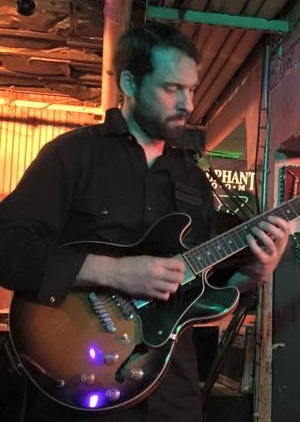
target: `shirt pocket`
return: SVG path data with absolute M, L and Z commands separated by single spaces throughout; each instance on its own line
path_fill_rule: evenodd
M 76 209 L 79 214 L 87 214 L 95 217 L 102 218 L 106 218 L 110 216 L 112 207 L 111 202 L 107 199 L 95 196 L 80 196 L 76 201 Z
M 76 204 L 76 209 L 77 213 L 87 216 L 88 215 L 94 217 L 98 222 L 119 224 L 120 223 L 124 224 L 126 221 L 131 220 L 131 215 L 133 214 L 134 200 L 129 198 L 118 195 L 116 198 L 108 196 L 103 197 L 91 196 L 82 196 L 77 199 Z
M 191 186 L 182 183 L 176 182 L 175 185 L 175 193 L 176 201 L 181 203 L 185 203 L 194 206 L 202 206 L 203 204 L 203 197 L 202 199 L 203 192 Z

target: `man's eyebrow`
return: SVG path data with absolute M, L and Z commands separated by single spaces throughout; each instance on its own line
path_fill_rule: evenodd
M 184 87 L 188 86 L 181 83 L 172 81 L 166 81 L 162 83 L 164 84 L 162 85 L 167 86 L 175 86 L 179 88 L 186 88 Z M 197 81 L 197 82 L 190 86 L 192 89 L 196 89 L 200 84 L 201 83 Z

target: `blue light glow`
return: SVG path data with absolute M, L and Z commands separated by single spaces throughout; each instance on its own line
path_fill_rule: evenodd
M 96 357 L 96 352 L 94 348 L 92 346 L 89 350 L 89 354 L 92 359 L 94 360 Z
M 98 406 L 99 400 L 99 395 L 95 394 L 89 397 L 89 407 L 92 408 L 96 408 Z
M 95 391 L 83 397 L 82 398 L 81 402 L 83 406 L 84 407 L 90 409 L 100 408 L 104 405 L 104 401 L 105 393 L 100 391 Z
M 104 351 L 95 345 L 89 345 L 87 351 L 87 353 L 89 360 L 98 365 L 103 365 L 104 361 Z

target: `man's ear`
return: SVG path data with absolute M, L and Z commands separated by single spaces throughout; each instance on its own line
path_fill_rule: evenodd
M 132 73 L 128 70 L 124 70 L 121 72 L 120 79 L 120 86 L 123 93 L 129 97 L 134 96 L 136 92 L 137 88 L 136 87 L 135 79 Z

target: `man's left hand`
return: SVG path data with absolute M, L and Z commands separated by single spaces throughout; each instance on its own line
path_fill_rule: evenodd
M 250 265 L 245 267 L 242 272 L 247 275 L 253 282 L 268 281 L 276 268 L 282 256 L 287 245 L 288 239 L 290 232 L 290 223 L 281 218 L 276 216 L 270 216 L 265 220 L 259 222 L 258 225 L 252 228 L 252 233 L 247 235 L 248 245 L 254 256 L 254 262 Z

